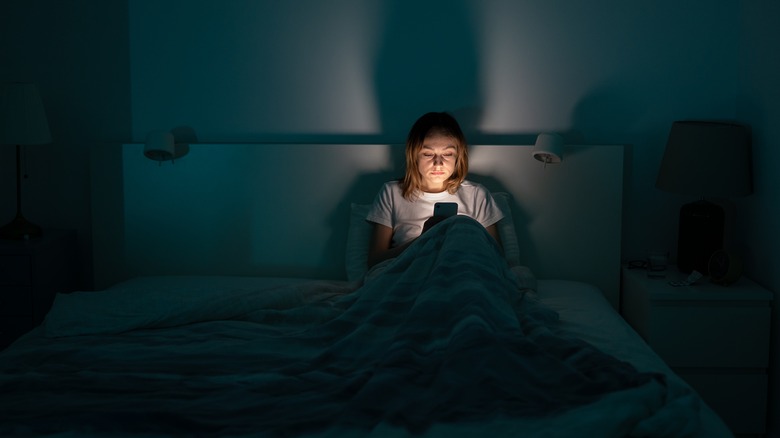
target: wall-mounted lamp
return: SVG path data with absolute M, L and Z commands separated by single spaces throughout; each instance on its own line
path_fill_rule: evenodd
M 699 196 L 701 200 L 683 205 L 680 211 L 678 241 L 677 265 L 681 272 L 696 270 L 707 275 L 709 259 L 715 251 L 722 249 L 724 233 L 724 211 L 721 206 L 705 200 L 704 197 L 742 197 L 752 193 L 751 152 L 749 130 L 744 126 L 732 123 L 701 121 L 677 121 L 672 124 L 655 187 L 669 192 Z
M 16 191 L 17 209 L 15 218 L 8 224 L 0 228 L 0 238 L 7 239 L 24 239 L 38 237 L 42 235 L 41 227 L 30 222 L 22 216 L 21 163 L 21 145 L 34 145 L 51 143 L 51 136 L 45 110 L 36 85 L 32 83 L 10 83 L 4 85 L 0 91 L 0 144 L 12 144 L 16 146 Z
M 143 154 L 149 159 L 157 161 L 161 163 L 169 160 L 173 162 L 176 159 L 186 155 L 189 150 L 189 145 L 177 144 L 174 136 L 170 131 L 152 131 L 147 136 Z
M 553 133 L 543 133 L 538 135 L 532 153 L 533 158 L 546 164 L 557 164 L 561 163 L 563 155 L 563 139 L 559 134 Z

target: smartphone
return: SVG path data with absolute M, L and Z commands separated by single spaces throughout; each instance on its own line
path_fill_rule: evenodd
M 458 204 L 453 202 L 440 202 L 434 204 L 434 209 L 433 216 L 438 217 L 445 218 L 457 215 L 458 209 Z

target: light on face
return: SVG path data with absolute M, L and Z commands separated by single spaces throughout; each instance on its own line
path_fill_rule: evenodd
M 456 155 L 454 151 L 449 151 L 439 154 L 434 153 L 430 151 L 425 151 L 421 153 L 421 160 L 431 162 L 435 164 L 440 163 L 451 162 L 456 160 Z

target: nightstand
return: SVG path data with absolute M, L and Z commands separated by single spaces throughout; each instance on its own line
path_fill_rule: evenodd
M 75 284 L 75 276 L 77 249 L 75 231 L 57 230 L 44 230 L 43 236 L 29 240 L 0 240 L 0 351 L 17 338 L 42 322 L 51 305 L 56 293 L 73 291 Z
M 712 408 L 720 415 L 735 434 L 763 434 L 765 430 L 768 380 L 767 374 L 772 293 L 744 277 L 728 287 L 710 283 L 706 276 L 691 286 L 673 287 L 668 282 L 684 280 L 687 276 L 670 267 L 665 278 L 651 278 L 642 270 L 624 268 L 622 272 L 622 313 L 627 322 L 636 330 L 673 370 L 691 385 Z

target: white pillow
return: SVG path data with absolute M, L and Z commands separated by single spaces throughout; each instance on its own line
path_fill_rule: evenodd
M 361 280 L 366 272 L 368 252 L 372 230 L 372 224 L 365 220 L 371 204 L 360 204 L 352 203 L 345 256 L 347 279 L 351 281 Z M 508 200 L 511 195 L 505 192 L 497 192 L 492 194 L 504 217 L 497 225 L 506 260 L 510 267 L 520 266 L 520 254 L 518 241 Z
M 373 225 L 366 220 L 371 204 L 360 204 L 352 203 L 347 240 L 346 255 L 346 266 L 347 280 L 352 281 L 361 280 L 367 270 L 367 264 L 368 252 Z
M 498 222 L 497 225 L 505 257 L 510 267 L 520 266 L 520 250 L 512 214 L 509 202 L 511 195 L 506 192 L 495 192 L 491 194 L 504 215 L 503 219 Z

